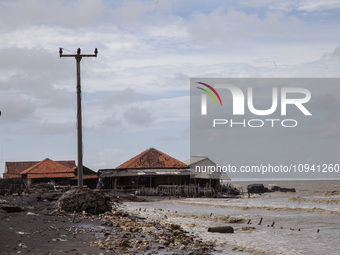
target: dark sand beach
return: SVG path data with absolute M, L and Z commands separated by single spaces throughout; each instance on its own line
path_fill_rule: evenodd
M 54 202 L 44 201 L 38 202 L 36 193 L 31 195 L 13 196 L 7 196 L 1 197 L 1 206 L 18 206 L 25 211 L 19 212 L 7 212 L 0 209 L 0 224 L 1 228 L 0 235 L 0 253 L 3 254 L 76 254 L 98 254 L 103 251 L 98 247 L 91 247 L 88 242 L 95 239 L 94 235 L 103 229 L 100 225 L 100 219 L 75 218 L 75 222 L 72 223 L 73 214 L 64 212 L 57 212 L 53 210 Z
M 157 220 L 149 220 L 127 213 L 120 208 L 120 201 L 125 199 L 115 197 L 113 202 L 114 206 L 113 210 L 99 215 L 94 215 L 83 212 L 77 213 L 54 211 L 55 199 L 62 194 L 46 193 L 48 194 L 25 194 L 21 196 L 13 195 L 0 197 L 0 214 L 0 254 L 125 254 L 210 254 L 214 245 L 207 242 L 203 242 L 197 237 L 184 232 L 179 225 L 167 223 L 162 224 Z M 23 210 L 19 212 L 5 212 L 9 208 Z

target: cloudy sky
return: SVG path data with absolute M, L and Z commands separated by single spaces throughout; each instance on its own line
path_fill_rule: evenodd
M 147 148 L 154 147 L 182 160 L 189 156 L 189 77 L 293 77 L 339 77 L 340 61 L 340 3 L 336 0 L 273 1 L 269 0 L 250 1 L 178 0 L 123 1 L 87 0 L 72 1 L 26 0 L 2 0 L 0 4 L 0 108 L 2 114 L 0 118 L 1 174 L 5 161 L 41 160 L 48 157 L 54 160 L 76 159 L 76 85 L 75 60 L 71 58 L 59 58 L 59 47 L 64 48 L 64 53 L 75 53 L 80 46 L 82 53 L 93 53 L 95 46 L 99 51 L 98 58 L 84 58 L 81 63 L 83 99 L 83 128 L 84 164 L 95 170 L 115 167 Z

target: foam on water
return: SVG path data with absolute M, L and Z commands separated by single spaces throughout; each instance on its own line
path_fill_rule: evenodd
M 155 202 L 129 202 L 124 204 L 131 213 L 137 213 L 154 219 L 179 224 L 187 231 L 195 234 L 207 241 L 214 241 L 225 254 L 241 254 L 236 251 L 230 253 L 232 248 L 249 252 L 253 254 L 340 254 L 340 205 L 334 202 L 340 201 L 340 196 L 322 196 L 323 188 L 317 187 L 320 192 L 312 192 L 306 189 L 308 183 L 303 186 L 303 192 L 291 193 L 270 193 L 252 198 L 228 199 L 194 198 L 164 200 Z M 235 228 L 235 234 L 224 234 L 207 232 L 207 227 L 229 225 Z M 236 219 L 243 219 L 243 222 L 235 223 L 227 223 L 229 218 Z M 258 225 L 260 218 L 263 218 L 262 224 Z M 326 201 L 334 201 L 331 204 Z M 251 224 L 247 224 L 249 220 Z

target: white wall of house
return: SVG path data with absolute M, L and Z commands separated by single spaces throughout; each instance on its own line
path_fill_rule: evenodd
M 222 177 L 222 173 L 217 171 L 213 172 L 214 168 L 215 170 L 217 169 L 217 165 L 211 160 L 207 157 L 193 156 L 183 162 L 190 166 L 191 172 L 191 177 L 194 178 L 215 179 L 221 179 Z M 224 175 L 223 173 L 223 177 L 225 177 Z

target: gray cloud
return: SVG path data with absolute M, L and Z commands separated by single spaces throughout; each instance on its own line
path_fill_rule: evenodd
M 218 8 L 207 14 L 200 12 L 196 13 L 192 20 L 187 25 L 189 34 L 192 36 L 196 43 L 213 42 L 221 43 L 225 46 L 227 44 L 237 44 L 241 41 L 244 42 L 245 38 L 257 41 L 261 38 L 262 42 L 264 38 L 270 38 L 271 41 L 284 36 L 288 38 L 294 35 L 291 39 L 296 39 L 296 33 L 298 33 L 301 39 L 305 31 L 302 21 L 292 16 L 285 16 L 285 13 L 274 11 L 268 11 L 265 17 L 263 18 L 257 15 L 245 13 L 247 12 L 229 8 L 226 12 L 223 8 Z M 282 26 L 282 22 L 284 22 L 285 26 Z
M 143 108 L 140 108 L 133 106 L 132 105 L 129 109 L 124 112 L 124 116 L 126 120 L 129 124 L 142 125 L 149 125 L 153 122 L 153 118 L 151 113 L 147 110 Z
M 142 28 L 140 24 L 160 24 L 164 22 L 164 17 L 168 15 L 173 8 L 174 2 L 172 1 L 161 0 L 153 1 L 140 1 L 125 1 L 118 7 L 110 12 L 111 19 L 115 21 L 115 23 L 121 26 L 128 27 L 137 27 L 138 29 Z
M 102 122 L 100 126 L 105 128 L 108 129 L 112 130 L 115 129 L 122 127 L 122 122 L 119 120 L 118 119 L 115 115 L 111 115 L 111 116 L 107 118 L 107 119 Z
M 112 93 L 105 99 L 104 103 L 103 103 L 105 107 L 108 107 L 117 104 L 126 103 L 131 101 L 135 99 L 136 98 L 136 94 L 135 90 L 130 88 L 127 88 L 123 90 L 118 92 Z
M 68 1 L 55 1 L 33 0 L 29 1 L 23 0 L 13 1 L 1 3 L 0 14 L 0 23 L 3 29 L 9 29 L 16 28 L 20 26 L 48 24 L 56 24 L 74 26 L 84 26 L 92 24 L 97 20 L 104 8 L 101 0 L 95 1 L 88 0 Z
M 31 101 L 35 102 L 37 106 L 52 107 L 69 107 L 73 105 L 73 99 L 69 92 L 64 89 L 60 89 L 53 84 L 64 82 L 72 77 L 74 80 L 74 64 L 68 61 L 61 63 L 58 56 L 56 47 L 56 54 L 54 55 L 45 50 L 27 49 L 5 48 L 0 50 L 1 57 L 0 62 L 0 69 L 6 77 L 0 81 L 0 91 L 3 91 L 15 93 L 29 97 Z
M 169 135 L 162 137 L 156 140 L 158 141 L 167 142 L 172 141 L 170 142 L 181 140 L 189 140 L 190 138 L 190 130 L 189 128 L 185 128 L 187 129 L 181 131 L 178 135 Z
M 58 50 L 57 46 L 55 49 L 55 55 L 45 49 L 32 49 L 11 47 L 9 48 L 1 48 L 0 51 L 1 56 L 0 61 L 0 69 L 10 69 L 31 71 L 38 70 L 41 72 L 47 72 L 54 73 L 57 75 L 61 75 L 61 72 L 64 72 L 63 75 L 66 75 L 65 70 L 71 67 L 71 63 L 67 61 L 61 64 L 59 59 Z
M 331 57 L 336 59 L 340 60 L 340 46 L 338 46 L 338 47 L 334 49 L 335 50 L 331 53 Z
M 75 103 L 75 96 L 73 96 L 67 91 L 62 89 L 54 88 L 53 83 L 53 79 L 47 74 L 42 73 L 40 77 L 36 75 L 30 75 L 27 73 L 19 73 L 21 74 L 16 74 L 10 77 L 8 81 L 0 82 L 0 91 L 5 91 L 14 93 L 30 98 L 31 101 L 35 103 L 37 107 L 67 108 L 72 107 Z
M 45 135 L 49 136 L 53 135 L 68 134 L 71 132 L 76 130 L 76 123 L 74 122 L 55 123 L 51 122 L 44 122 L 44 123 L 33 125 L 35 126 L 29 126 L 27 130 L 28 133 L 32 135 L 39 135 L 37 136 Z
M 1 117 L 1 121 L 3 124 L 10 123 L 14 123 L 12 122 L 18 123 L 28 119 L 33 119 L 35 115 L 36 106 L 29 98 L 22 95 L 18 95 L 14 94 L 10 95 L 9 94 L 5 95 L 0 94 L 0 111 L 2 112 Z

